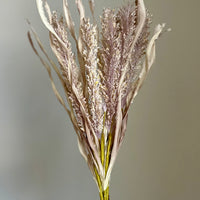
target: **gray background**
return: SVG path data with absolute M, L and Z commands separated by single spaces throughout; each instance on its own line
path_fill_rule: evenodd
M 187 1 L 179 0 L 146 0 L 146 6 L 153 15 L 153 26 L 158 23 L 166 22 L 173 31 L 165 34 L 159 40 L 157 44 L 157 59 L 143 87 L 130 110 L 128 126 L 125 138 L 112 174 L 111 187 L 111 200 L 133 199 L 138 200 L 200 200 L 200 120 L 200 87 L 199 37 L 200 33 L 199 22 L 200 16 L 199 11 L 200 1 L 196 0 Z M 0 130 L 0 200 L 58 200 L 99 199 L 97 189 L 85 162 L 80 156 L 77 146 L 76 136 L 68 117 L 54 96 L 47 73 L 38 59 L 33 53 L 27 40 L 26 33 L 28 29 L 25 19 L 28 18 L 36 29 L 50 55 L 53 57 L 48 44 L 48 33 L 42 24 L 37 11 L 35 1 L 20 0 L 16 1 L 6 1 L 0 0 Z M 105 0 L 96 1 L 96 15 L 100 15 L 103 7 L 118 7 L 123 1 Z M 61 11 L 62 1 L 49 0 L 50 8 Z M 77 25 L 78 17 L 75 7 L 74 0 L 68 0 Z

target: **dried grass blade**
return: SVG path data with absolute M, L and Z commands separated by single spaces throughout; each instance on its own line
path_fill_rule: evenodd
M 51 82 L 52 88 L 54 92 L 54 93 L 58 100 L 68 113 L 70 113 L 70 112 L 66 106 L 64 101 L 60 94 L 59 93 L 57 89 L 53 80 L 52 74 L 51 73 L 51 69 L 50 67 L 39 54 L 35 47 L 33 43 L 33 40 L 32 40 L 30 32 L 28 32 L 28 38 L 31 45 L 35 53 L 39 58 L 42 64 L 43 64 L 47 71 Z
M 103 170 L 103 167 L 101 163 L 101 160 L 99 156 L 100 149 L 99 146 L 99 142 L 97 137 L 91 125 L 91 123 L 87 116 L 86 117 L 86 112 L 84 107 L 81 101 L 80 100 L 78 92 L 74 85 L 72 85 L 72 89 L 76 97 L 76 99 L 80 106 L 81 112 L 82 112 L 85 123 L 85 128 L 88 139 L 88 141 L 93 151 L 94 155 L 95 158 L 98 164 L 98 168 L 100 173 L 102 176 L 102 178 L 104 174 Z M 92 139 L 91 134 L 91 132 L 94 139 L 94 140 Z
M 147 74 L 151 67 L 155 59 L 155 44 L 157 39 L 158 39 L 162 32 L 165 26 L 165 24 L 160 25 L 160 24 L 156 26 L 154 34 L 149 43 L 147 49 L 145 57 L 145 60 L 142 65 L 142 69 L 137 80 L 136 80 L 134 85 L 131 87 L 133 88 L 129 97 L 127 100 L 127 105 L 126 109 L 124 113 L 124 115 L 127 113 L 133 99 L 137 96 L 138 92 L 142 86 L 143 83 L 145 79 Z
M 101 153 L 100 153 L 102 165 L 104 166 L 105 154 L 105 144 L 104 133 L 102 133 L 101 138 Z
M 76 0 L 77 7 L 80 15 L 80 26 L 83 22 L 84 17 L 85 19 L 85 12 L 84 7 L 81 0 Z
M 158 38 L 160 35 L 162 31 L 165 26 L 165 24 L 161 24 L 163 25 L 157 25 L 155 29 L 155 32 L 152 38 L 149 43 L 148 47 L 147 48 L 146 54 L 146 58 L 143 64 L 142 70 L 139 76 L 139 81 L 135 90 L 133 98 L 135 98 L 145 79 L 147 74 L 151 67 L 155 59 L 155 43 Z
M 115 162 L 118 151 L 119 143 L 118 144 L 120 132 L 121 129 L 122 119 L 121 101 L 121 91 L 119 91 L 118 100 L 116 116 L 116 125 L 114 139 L 111 155 L 111 157 L 108 169 L 106 176 L 106 178 L 103 186 L 104 188 L 104 190 L 106 190 L 109 184 L 109 181 L 111 174 L 112 169 L 114 165 L 114 161 Z
M 76 37 L 75 33 L 74 22 L 72 20 L 68 5 L 67 0 L 63 0 L 63 5 L 65 18 L 67 25 L 67 26 L 69 29 L 71 34 L 75 41 L 77 40 Z
M 43 6 L 44 1 L 46 5 L 48 5 L 46 1 L 47 0 L 42 1 L 44 0 L 36 0 L 37 5 L 40 16 L 42 21 L 46 27 L 58 40 L 63 46 L 64 48 L 65 46 L 65 45 L 63 41 L 61 39 L 57 34 L 53 28 L 52 26 L 47 19 L 45 15 L 44 7 Z
M 67 112 L 73 125 L 75 130 L 76 130 L 77 136 L 79 131 L 77 121 L 74 114 L 72 106 L 69 100 L 69 98 L 67 94 L 66 88 L 62 77 L 55 63 L 50 59 L 43 46 L 39 38 L 36 33 L 31 26 L 31 30 L 41 50 L 44 54 L 48 60 L 51 64 L 53 68 L 60 80 L 62 84 L 64 89 L 65 89 L 65 93 L 68 103 L 69 107 L 70 105 L 70 111 L 68 108 L 67 110 L 65 105 L 65 110 L 67 111 Z M 40 57 L 40 61 L 42 59 L 40 55 L 38 53 L 36 49 L 33 44 L 32 40 L 30 36 L 30 32 L 28 36 L 29 38 L 29 40 L 33 49 L 36 54 L 36 55 Z M 29 24 L 31 23 L 29 22 L 28 22 Z M 64 100 L 63 101 L 64 103 Z
M 83 145 L 83 141 L 81 139 L 79 135 L 78 140 L 78 144 L 79 150 L 81 154 L 84 158 L 86 161 L 87 163 L 88 161 L 87 154 L 85 149 Z

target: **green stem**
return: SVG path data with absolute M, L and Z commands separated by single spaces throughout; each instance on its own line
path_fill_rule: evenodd
M 103 127 L 101 138 L 100 141 L 100 154 L 101 162 L 105 170 L 105 176 L 106 176 L 110 160 L 110 156 L 112 141 L 112 134 L 110 133 L 109 132 L 108 137 L 107 146 L 105 146 L 104 129 Z M 105 189 L 107 190 L 103 190 L 103 187 L 101 179 L 95 166 L 94 165 L 94 170 L 99 189 L 100 200 L 109 200 L 109 186 Z M 104 113 L 104 120 L 103 124 L 105 125 L 105 121 L 106 113 Z
M 94 168 L 96 176 L 97 184 L 98 182 L 99 192 L 100 200 L 109 200 L 109 185 L 105 191 L 103 191 L 103 189 L 100 177 L 96 169 L 97 168 Z
M 109 200 L 109 185 L 106 190 L 104 192 L 104 200 Z

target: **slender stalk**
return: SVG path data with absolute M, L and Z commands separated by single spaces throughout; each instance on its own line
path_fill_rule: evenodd
M 101 148 L 100 155 L 102 164 L 105 168 L 105 176 L 106 176 L 109 164 L 110 159 L 111 145 L 112 140 L 112 136 L 111 132 L 108 136 L 107 146 L 105 148 L 105 140 L 104 131 L 102 131 L 102 133 L 100 143 Z M 98 186 L 99 190 L 99 192 L 100 200 L 109 200 L 109 185 L 105 191 L 103 188 L 103 187 L 101 179 L 95 166 L 94 169 Z M 105 115 L 104 118 L 105 120 Z M 106 148 L 106 152 L 105 150 Z
M 100 200 L 105 200 L 104 195 L 104 193 L 101 180 L 96 168 L 97 167 L 94 167 L 95 175 L 96 175 L 96 179 L 98 184 L 99 192 Z
M 104 192 L 104 200 L 109 200 L 109 185 L 106 190 Z

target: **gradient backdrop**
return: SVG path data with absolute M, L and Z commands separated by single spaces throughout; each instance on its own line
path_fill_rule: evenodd
M 112 174 L 111 187 L 111 200 L 200 200 L 200 83 L 199 79 L 200 73 L 199 51 L 200 33 L 199 21 L 200 17 L 199 11 L 200 1 L 196 0 L 187 1 L 179 0 L 146 0 L 146 5 L 153 15 L 153 27 L 159 23 L 166 22 L 168 27 L 172 28 L 172 32 L 164 34 L 157 43 L 157 59 L 143 87 L 130 110 L 128 125 L 126 136 Z M 67 114 L 57 101 L 53 93 L 47 73 L 40 62 L 31 49 L 26 36 L 28 26 L 25 19 L 28 18 L 36 29 L 50 55 L 54 57 L 48 45 L 48 33 L 41 22 L 36 7 L 35 1 L 26 0 L 8 1 L 0 0 L 0 133 L 0 200 L 99 200 L 98 191 L 85 162 L 80 155 L 77 146 L 76 136 Z M 122 4 L 123 0 L 96 0 L 96 16 L 100 15 L 103 7 L 116 7 Z M 61 12 L 62 0 L 48 0 L 51 8 Z M 76 23 L 78 23 L 78 16 L 75 6 L 74 0 L 68 0 Z M 83 5 L 87 6 L 86 0 Z

